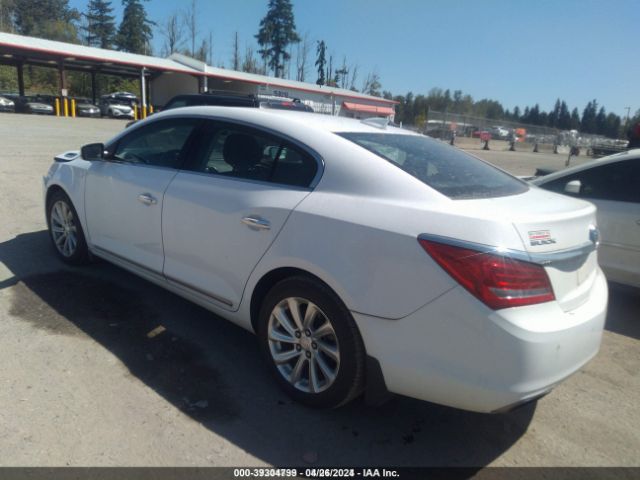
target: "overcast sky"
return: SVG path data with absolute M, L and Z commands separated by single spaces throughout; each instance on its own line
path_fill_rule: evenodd
M 588 101 L 595 98 L 610 111 L 626 117 L 626 107 L 630 106 L 632 115 L 640 106 L 640 0 L 634 0 L 336 0 L 292 0 L 297 28 L 301 34 L 308 32 L 312 41 L 324 39 L 337 63 L 346 55 L 348 64 L 359 64 L 359 87 L 366 73 L 376 69 L 380 76 L 383 88 L 396 94 L 423 93 L 434 87 L 460 89 L 477 99 L 490 98 L 500 101 L 506 108 L 537 104 L 549 111 L 558 97 L 582 111 Z M 213 34 L 215 66 L 222 61 L 228 67 L 232 49 L 233 33 L 238 30 L 243 51 L 247 42 L 255 43 L 253 37 L 267 8 L 268 0 L 197 0 L 200 33 L 208 38 L 210 30 Z M 188 6 L 188 0 L 148 0 L 145 5 L 151 19 L 160 23 L 172 12 Z M 154 49 L 159 54 L 164 39 L 155 30 Z M 84 11 L 87 0 L 70 0 L 71 5 Z M 112 0 L 119 20 L 122 9 L 119 0 Z M 308 81 L 316 81 L 315 72 L 311 72 Z M 308 65 L 313 69 L 315 50 Z

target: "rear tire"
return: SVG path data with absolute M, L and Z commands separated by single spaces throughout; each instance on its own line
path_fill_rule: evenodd
M 83 230 L 76 211 L 69 197 L 63 191 L 56 191 L 50 197 L 47 204 L 47 222 L 50 236 L 54 249 L 61 260 L 66 263 L 72 265 L 83 265 L 90 262 L 90 258 Z
M 358 329 L 349 311 L 337 296 L 324 284 L 309 277 L 295 276 L 277 283 L 266 296 L 260 311 L 258 334 L 261 351 L 269 367 L 282 389 L 295 400 L 306 405 L 319 408 L 336 408 L 349 402 L 363 392 L 365 375 L 365 349 Z

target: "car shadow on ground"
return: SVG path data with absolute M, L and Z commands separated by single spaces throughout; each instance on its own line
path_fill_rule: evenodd
M 312 410 L 291 402 L 277 387 L 260 358 L 254 335 L 170 293 L 105 262 L 80 269 L 69 269 L 55 259 L 46 231 L 21 235 L 0 245 L 0 260 L 15 277 L 0 281 L 0 289 L 11 288 L 10 314 L 52 335 L 88 336 L 107 349 L 122 362 L 129 372 L 194 420 L 265 462 L 277 465 L 303 465 L 485 466 L 511 447 L 526 431 L 535 411 L 535 403 L 506 414 L 486 415 L 461 411 L 397 396 L 381 407 L 369 407 L 359 400 L 341 409 L 330 411 Z
M 609 300 L 608 313 L 605 328 L 612 332 L 640 340 L 640 289 L 609 282 Z

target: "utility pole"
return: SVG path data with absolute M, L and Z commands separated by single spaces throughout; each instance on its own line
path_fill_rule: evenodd
M 625 131 L 628 126 L 630 115 L 630 106 L 626 106 L 628 107 L 624 107 L 627 111 L 626 121 L 625 122 Z

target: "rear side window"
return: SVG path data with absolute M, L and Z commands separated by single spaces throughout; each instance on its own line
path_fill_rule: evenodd
M 317 161 L 303 150 L 278 137 L 248 127 L 208 121 L 195 153 L 186 168 L 193 171 L 248 180 L 254 180 L 301 187 L 308 187 L 316 175 L 318 167 Z
M 481 160 L 440 142 L 423 136 L 397 134 L 348 132 L 338 134 L 381 157 L 418 179 L 430 187 L 452 199 L 465 199 L 488 198 L 520 194 L 528 190 L 527 184 L 519 180 Z

